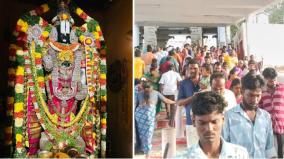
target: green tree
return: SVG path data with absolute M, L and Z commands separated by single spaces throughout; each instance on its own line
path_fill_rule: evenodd
M 272 24 L 284 24 L 284 1 L 282 0 L 282 1 L 275 5 L 271 7 L 266 10 L 264 11 L 269 14 L 269 23 Z

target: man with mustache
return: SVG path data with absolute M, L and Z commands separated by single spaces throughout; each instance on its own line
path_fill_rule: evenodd
M 237 102 L 234 93 L 230 90 L 225 88 L 225 86 L 226 78 L 224 74 L 219 72 L 216 72 L 212 74 L 210 78 L 210 83 L 211 91 L 217 92 L 218 93 L 223 96 L 225 100 L 228 104 L 225 108 L 225 111 L 227 111 L 232 108 L 236 106 L 237 104 Z
M 240 145 L 246 148 L 249 152 L 250 158 L 269 158 L 276 157 L 276 152 L 274 147 L 273 138 L 272 124 L 269 113 L 262 109 L 258 108 L 258 105 L 261 98 L 262 92 L 262 87 L 264 86 L 264 82 L 262 78 L 258 75 L 252 74 L 249 73 L 243 77 L 241 81 L 242 89 L 243 101 L 238 105 L 225 113 L 225 122 L 223 126 L 222 136 L 226 141 L 231 143 Z
M 275 147 L 278 152 L 278 158 L 283 158 L 283 152 L 284 132 L 284 84 L 280 83 L 277 82 L 277 73 L 275 69 L 270 67 L 266 68 L 265 68 L 262 74 L 264 78 L 265 84 L 265 86 L 263 90 L 262 97 L 260 103 L 260 108 L 262 108 L 270 113 L 271 117 L 274 136 L 274 143 Z
M 223 111 L 227 103 L 221 95 L 215 92 L 208 91 L 206 92 L 201 92 L 196 94 L 193 99 L 192 104 L 192 120 L 193 124 L 196 128 L 199 138 L 199 142 L 192 146 L 185 152 L 181 155 L 176 157 L 185 158 L 198 158 L 202 159 L 211 158 L 235 158 L 242 159 L 249 158 L 249 155 L 247 151 L 244 147 L 226 142 L 221 136 L 222 127 L 224 120 L 224 116 Z
M 244 75 L 246 75 L 248 73 L 255 74 L 259 75 L 260 74 L 258 66 L 256 61 L 254 60 L 249 60 L 248 63 L 248 67 L 244 69 L 243 74 Z
M 192 125 L 191 116 L 190 114 L 191 106 L 192 99 L 195 93 L 199 91 L 200 89 L 199 84 L 198 86 L 199 80 L 199 66 L 197 62 L 197 61 L 190 59 L 188 65 L 186 72 L 187 77 L 180 83 L 178 95 L 177 105 L 182 106 L 184 106 L 186 110 L 186 131 L 187 143 L 187 147 L 188 147 L 192 144 L 197 142 L 197 134 L 195 129 Z

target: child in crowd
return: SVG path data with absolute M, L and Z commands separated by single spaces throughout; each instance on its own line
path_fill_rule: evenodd
M 210 78 L 212 70 L 212 66 L 209 64 L 204 64 L 201 69 L 201 72 L 202 76 L 200 80 L 200 86 L 201 90 L 210 89 Z

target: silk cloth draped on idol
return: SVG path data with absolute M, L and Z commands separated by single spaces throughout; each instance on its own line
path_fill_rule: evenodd
M 107 115 L 106 111 L 106 57 L 104 39 L 99 24 L 71 1 L 59 1 L 48 4 L 45 4 L 21 16 L 17 23 L 16 29 L 14 33 L 14 42 L 10 45 L 9 88 L 9 93 L 7 107 L 7 115 L 14 120 L 13 125 L 7 127 L 5 130 L 7 138 L 6 145 L 14 145 L 13 150 L 14 157 L 39 157 L 44 154 L 63 154 L 72 157 L 88 156 L 95 157 L 105 157 L 106 147 L 106 119 Z M 45 20 L 40 16 L 47 12 L 51 9 L 57 8 L 57 13 L 50 23 Z M 74 20 L 71 16 L 71 12 L 83 19 L 85 23 L 81 26 L 75 26 Z

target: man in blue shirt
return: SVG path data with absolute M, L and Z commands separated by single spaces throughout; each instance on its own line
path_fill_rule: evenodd
M 258 104 L 261 98 L 262 92 L 262 87 L 264 86 L 264 82 L 262 78 L 258 75 L 249 73 L 243 77 L 241 82 L 243 99 L 242 103 L 231 109 L 225 113 L 225 122 L 223 126 L 223 130 L 222 135 L 224 139 L 228 142 L 235 144 L 240 145 L 246 148 L 249 152 L 250 158 L 269 158 L 276 157 L 277 155 L 275 147 L 274 147 L 272 123 L 268 112 L 262 109 L 258 108 Z
M 194 93 L 198 92 L 200 89 L 199 84 L 198 86 L 199 80 L 199 67 L 197 61 L 193 60 L 190 60 L 186 71 L 187 71 L 187 78 L 183 80 L 180 84 L 178 95 L 178 99 L 177 104 L 180 106 L 184 106 L 186 110 L 186 129 L 187 143 L 187 147 L 191 147 L 190 146 L 198 141 L 198 137 L 195 129 L 192 125 L 191 116 L 190 114 L 191 106 L 192 99 L 194 95 Z

